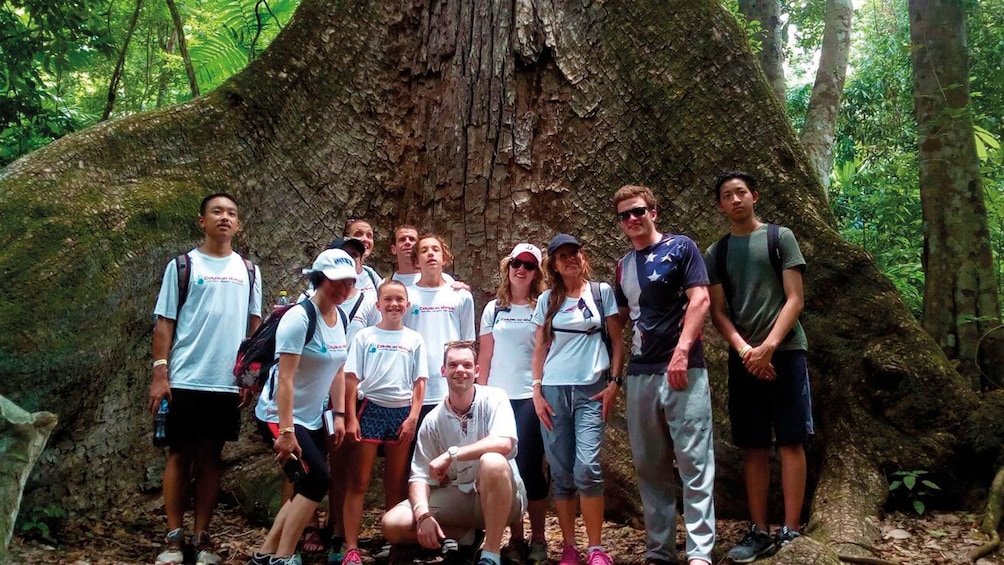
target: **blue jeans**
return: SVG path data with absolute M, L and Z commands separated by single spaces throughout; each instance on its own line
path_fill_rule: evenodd
M 676 562 L 676 496 L 672 469 L 675 456 L 683 487 L 683 517 L 687 533 L 686 554 L 689 559 L 700 558 L 710 561 L 715 539 L 715 519 L 713 493 L 714 471 L 713 425 L 707 369 L 699 368 L 687 370 L 689 385 L 684 391 L 676 391 L 669 386 L 666 373 L 631 375 L 626 378 L 628 432 L 643 506 L 646 529 L 646 557 Z
M 542 396 L 551 404 L 554 414 L 551 418 L 554 429 L 548 430 L 542 425 L 541 430 L 551 474 L 554 499 L 565 500 L 573 498 L 577 491 L 581 496 L 590 497 L 601 496 L 604 491 L 600 460 L 600 451 L 606 426 L 602 418 L 602 401 L 589 399 L 607 387 L 604 380 L 600 379 L 595 383 L 588 385 L 574 385 L 542 386 Z

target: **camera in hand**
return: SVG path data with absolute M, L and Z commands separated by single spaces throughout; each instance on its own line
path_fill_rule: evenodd
M 292 453 L 283 466 L 283 471 L 290 482 L 294 484 L 306 476 L 306 471 L 301 461 L 293 454 Z

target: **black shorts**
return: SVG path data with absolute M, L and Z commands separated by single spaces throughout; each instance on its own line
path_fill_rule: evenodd
M 239 435 L 240 425 L 240 399 L 238 393 L 201 391 L 195 390 L 171 388 L 172 399 L 170 403 L 166 429 L 168 444 L 203 440 L 236 441 Z
M 776 351 L 771 359 L 777 375 L 776 380 L 768 381 L 758 379 L 747 371 L 737 352 L 730 348 L 729 361 L 729 409 L 733 441 L 737 447 L 754 449 L 767 448 L 774 444 L 781 446 L 788 445 L 805 444 L 814 432 L 811 410 L 811 394 L 807 371 L 805 350 Z

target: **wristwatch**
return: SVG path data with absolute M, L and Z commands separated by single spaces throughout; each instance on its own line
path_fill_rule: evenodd
M 447 451 L 449 455 L 452 462 L 456 462 L 459 451 L 459 446 L 450 446 Z
M 612 376 L 607 378 L 607 383 L 613 382 L 619 387 L 623 386 L 624 380 L 625 379 L 621 376 Z

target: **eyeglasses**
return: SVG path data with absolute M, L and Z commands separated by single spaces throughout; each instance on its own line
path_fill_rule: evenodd
M 643 216 L 649 212 L 649 208 L 645 206 L 640 206 L 634 208 L 617 213 L 616 215 L 620 222 L 627 221 L 630 217 L 639 218 Z
M 514 269 L 518 269 L 522 267 L 529 271 L 533 271 L 537 269 L 538 265 L 536 262 L 532 261 L 517 259 L 511 259 L 509 265 L 510 268 Z

